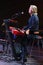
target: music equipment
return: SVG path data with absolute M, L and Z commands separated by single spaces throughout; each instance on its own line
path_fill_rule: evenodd
M 19 36 L 18 35 L 24 36 L 22 35 L 24 35 L 24 31 L 23 33 L 22 30 L 18 28 L 13 27 L 9 27 L 10 31 L 11 29 L 12 34 Z

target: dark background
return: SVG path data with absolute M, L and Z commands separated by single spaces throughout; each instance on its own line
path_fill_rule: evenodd
M 2 28 L 1 27 L 3 26 L 1 26 L 3 22 L 3 19 L 10 18 L 12 18 L 13 14 L 14 16 L 16 12 L 19 12 L 24 11 L 24 15 L 22 15 L 16 18 L 18 21 L 20 27 L 26 25 L 27 21 L 30 16 L 29 17 L 28 10 L 29 6 L 33 4 L 34 6 L 35 4 L 38 8 L 38 14 L 40 22 L 39 24 L 40 26 L 39 25 L 40 29 L 43 29 L 43 0 L 1 0 L 0 3 L 0 31 Z

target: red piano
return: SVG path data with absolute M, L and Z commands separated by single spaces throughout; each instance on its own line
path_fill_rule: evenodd
M 10 31 L 11 29 L 12 34 L 14 34 L 18 36 L 19 35 L 23 36 L 24 34 L 21 29 L 13 27 L 9 27 Z

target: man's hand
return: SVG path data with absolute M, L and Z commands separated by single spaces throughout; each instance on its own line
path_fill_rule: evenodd
M 38 35 L 40 33 L 37 31 L 33 33 L 36 34 Z
M 29 35 L 30 30 L 28 30 L 30 29 L 26 30 L 26 34 Z

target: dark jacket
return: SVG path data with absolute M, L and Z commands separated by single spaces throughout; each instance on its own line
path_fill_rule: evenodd
M 32 15 L 29 19 L 27 24 L 28 25 L 24 27 L 24 30 L 30 29 L 30 31 L 38 31 L 39 29 L 39 19 L 37 15 Z

